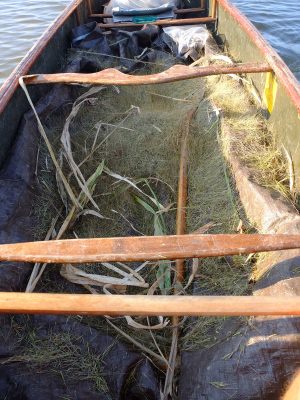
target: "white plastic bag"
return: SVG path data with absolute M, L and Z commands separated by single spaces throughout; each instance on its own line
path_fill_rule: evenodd
M 107 14 L 112 14 L 113 7 L 114 8 L 119 8 L 119 10 L 130 10 L 147 9 L 163 7 L 171 6 L 176 7 L 178 3 L 178 0 L 167 0 L 169 1 L 163 0 L 111 0 L 107 6 L 105 6 L 104 12 Z
M 178 49 L 178 56 L 189 56 L 195 60 L 195 59 L 199 58 L 200 54 L 204 47 L 209 37 L 209 33 L 205 26 L 196 26 L 184 25 L 182 26 L 178 26 L 164 27 L 163 29 L 166 34 L 171 37 L 176 44 Z

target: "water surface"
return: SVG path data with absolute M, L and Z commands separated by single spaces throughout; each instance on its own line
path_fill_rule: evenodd
M 71 0 L 0 0 L 1 6 L 0 11 L 0 86 L 30 48 L 34 45 L 36 41 L 51 23 L 61 12 Z
M 0 19 L 0 86 L 10 73 L 47 27 L 59 14 L 71 0 L 1 0 Z M 300 31 L 300 0 L 270 0 L 266 1 L 248 0 L 232 0 L 248 17 L 264 35 L 284 59 L 300 81 L 300 67 L 299 63 L 300 49 L 300 43 L 299 39 Z
M 281 56 L 299 80 L 300 80 L 300 0 L 270 0 L 266 1 L 248 0 L 231 0 L 252 22 Z

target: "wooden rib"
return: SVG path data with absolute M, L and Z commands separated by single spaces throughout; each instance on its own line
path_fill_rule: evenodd
M 191 121 L 195 113 L 195 109 L 189 111 L 186 117 L 183 122 L 184 126 L 182 128 L 184 132 L 181 145 L 180 164 L 179 170 L 178 191 L 177 209 L 176 224 L 176 235 L 182 235 L 186 234 L 186 210 L 187 202 L 188 180 L 188 139 L 190 128 Z M 184 269 L 185 263 L 183 259 L 178 259 L 180 260 L 176 260 L 176 280 L 181 283 L 184 281 L 184 277 L 185 273 Z
M 199 7 L 197 8 L 179 9 L 175 9 L 174 12 L 177 15 L 183 15 L 193 13 L 206 11 L 204 7 Z M 95 18 L 111 18 L 114 16 L 111 14 L 103 14 L 105 13 L 99 14 L 92 14 L 91 12 L 90 17 Z
M 282 297 L 272 296 L 153 296 L 131 295 L 115 295 L 109 296 L 101 295 L 28 293 L 0 293 L 0 313 L 9 313 L 44 314 L 86 315 L 101 315 L 122 316 L 126 315 L 149 316 L 241 316 L 286 315 L 300 315 L 300 296 L 288 296 Z
M 30 85 L 55 83 L 74 84 L 115 85 L 145 85 L 167 83 L 213 75 L 251 73 L 272 72 L 271 67 L 265 63 L 246 63 L 244 64 L 237 64 L 233 66 L 223 65 L 213 65 L 202 67 L 196 67 L 192 68 L 184 65 L 176 65 L 160 73 L 149 75 L 131 75 L 125 74 L 113 68 L 106 69 L 102 71 L 90 74 L 76 73 L 43 74 L 33 75 L 28 75 L 23 77 L 25 84 Z
M 212 18 L 216 18 L 217 14 L 217 0 L 212 0 L 212 12 L 211 14 Z
M 77 7 L 75 12 L 76 18 L 76 22 L 78 26 L 81 24 L 80 15 L 79 8 Z
M 131 27 L 144 26 L 145 24 L 149 25 L 166 26 L 176 26 L 181 25 L 200 24 L 204 24 L 214 22 L 216 21 L 216 19 L 211 17 L 204 17 L 202 18 L 197 18 L 175 19 L 166 19 L 158 20 L 154 22 L 144 23 L 106 23 L 99 23 L 97 26 L 100 28 L 108 29 L 115 28 L 122 28 Z
M 87 1 L 87 5 L 89 16 L 91 16 L 93 11 L 92 10 L 91 0 L 85 0 Z
M 176 235 L 184 235 L 186 232 L 186 210 L 187 202 L 188 180 L 188 139 L 191 121 L 195 113 L 196 109 L 190 109 L 183 120 L 181 128 L 182 136 L 181 140 L 180 161 L 179 169 L 178 190 L 177 210 L 176 221 Z M 168 367 L 165 382 L 163 398 L 167 399 L 172 394 L 178 354 L 178 345 L 180 330 L 179 324 L 180 320 L 179 316 L 173 316 L 172 320 L 173 326 L 171 347 L 168 362 Z M 178 283 L 182 284 L 184 282 L 185 274 L 185 260 L 181 259 L 176 259 L 176 268 L 174 294 L 178 295 L 180 290 Z
M 214 234 L 194 235 L 189 235 L 127 237 L 113 238 L 83 239 L 60 240 L 11 244 L 0 245 L 0 261 L 12 261 L 58 263 L 79 263 L 119 261 L 127 262 L 153 260 L 171 260 L 191 258 L 198 258 L 255 253 L 300 248 L 300 235 L 290 235 L 286 234 L 272 235 L 248 234 Z

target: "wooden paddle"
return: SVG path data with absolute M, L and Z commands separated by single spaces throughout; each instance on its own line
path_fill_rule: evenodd
M 221 234 L 213 235 L 207 234 L 201 235 L 189 235 L 125 237 L 63 240 L 9 244 L 0 245 L 0 261 L 12 261 L 54 263 L 80 263 L 121 261 L 126 262 L 153 260 L 174 260 L 179 259 L 212 257 L 243 254 L 300 248 L 300 235 L 293 235 L 283 234 L 277 235 L 245 234 Z

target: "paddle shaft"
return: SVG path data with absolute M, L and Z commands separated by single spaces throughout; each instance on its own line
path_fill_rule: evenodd
M 283 297 L 257 296 L 153 296 L 131 295 L 96 295 L 32 293 L 0 293 L 0 313 L 52 314 L 79 315 L 101 315 L 122 316 L 126 315 L 147 316 L 229 316 L 300 315 L 300 296 Z
M 241 234 L 222 234 L 212 235 L 208 234 L 200 235 L 189 235 L 157 236 L 126 237 L 60 240 L 11 244 L 0 245 L 0 261 L 40 262 L 53 263 L 75 263 L 108 262 L 120 261 L 124 262 L 185 259 L 190 258 L 201 258 L 255 253 L 300 248 L 300 235 L 293 235 L 283 234 L 279 235 Z

